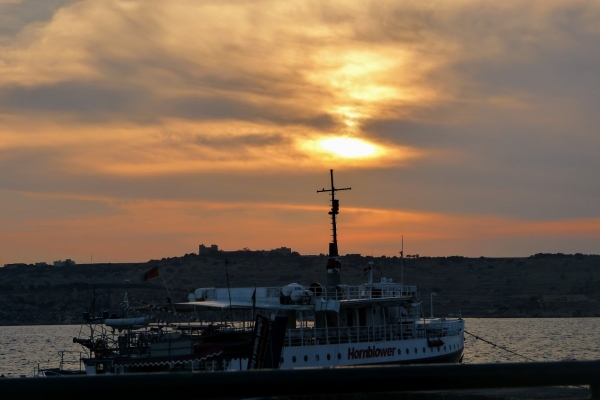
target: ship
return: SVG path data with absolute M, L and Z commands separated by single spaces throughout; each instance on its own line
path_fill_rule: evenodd
M 127 295 L 121 303 L 122 315 L 104 313 L 98 317 L 85 312 L 86 328 L 80 337 L 72 340 L 84 347 L 85 355 L 80 358 L 83 372 L 89 375 L 176 371 L 217 371 L 273 368 L 278 369 L 433 363 L 461 363 L 464 349 L 465 322 L 461 316 L 433 318 L 433 307 L 429 316 L 425 316 L 418 286 L 404 284 L 402 272 L 400 282 L 384 277 L 374 281 L 375 264 L 371 261 L 364 267 L 366 282 L 354 286 L 342 282 L 342 264 L 337 241 L 337 217 L 340 205 L 335 193 L 352 189 L 334 187 L 333 170 L 330 170 L 331 187 L 316 192 L 330 194 L 332 238 L 324 270 L 325 284 L 314 281 L 308 284 L 290 283 L 280 287 L 201 287 L 196 289 L 182 302 L 169 302 L 160 306 L 131 307 Z M 150 314 L 159 307 L 175 316 L 188 314 L 188 322 L 156 321 Z M 154 269 L 146 273 L 146 278 L 156 277 L 158 271 Z M 148 316 L 130 316 L 133 310 L 138 315 L 147 311 Z M 403 264 L 403 249 L 400 258 L 400 269 Z M 52 375 L 61 375 L 54 370 Z

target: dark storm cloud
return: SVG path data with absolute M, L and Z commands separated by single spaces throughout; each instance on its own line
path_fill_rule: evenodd
M 210 97 L 189 96 L 172 99 L 163 99 L 162 112 L 166 115 L 195 120 L 235 120 L 271 122 L 285 125 L 292 124 L 305 125 L 321 129 L 328 129 L 335 125 L 331 116 L 326 114 L 320 114 L 301 116 L 294 113 L 294 109 L 275 105 L 267 106 L 246 101 L 216 96 Z
M 211 136 L 209 137 L 198 134 L 193 137 L 193 143 L 198 145 L 221 149 L 226 148 L 244 147 L 248 146 L 253 147 L 275 146 L 285 144 L 290 142 L 288 138 L 278 134 L 265 134 L 243 135 L 238 136 L 228 135 Z
M 85 115 L 92 114 L 115 113 L 129 114 L 137 108 L 140 100 L 146 98 L 144 89 L 130 87 L 126 88 L 92 83 L 74 82 L 62 82 L 51 85 L 37 86 L 32 87 L 14 86 L 6 88 L 1 92 L 0 97 L 4 109 L 17 113 L 56 112 L 67 112 L 85 119 Z
M 588 172 L 600 169 L 600 158 L 596 157 L 600 149 L 600 141 L 594 138 L 594 131 L 565 132 L 565 126 L 560 124 L 553 128 L 551 124 L 536 126 L 509 113 L 495 113 L 470 106 L 469 111 L 481 115 L 486 112 L 485 122 L 477 121 L 464 125 L 452 125 L 399 122 L 390 121 L 370 126 L 370 130 L 389 139 L 415 146 L 431 153 L 428 157 L 414 161 L 402 170 L 386 170 L 383 176 L 389 176 L 391 181 L 412 188 L 405 192 L 400 201 L 411 209 L 428 210 L 442 210 L 448 213 L 501 215 L 537 219 L 593 218 L 598 215 L 597 199 L 600 194 L 600 186 L 596 184 L 596 177 Z M 393 205 L 389 198 L 377 198 L 388 207 Z M 528 117 L 544 119 L 546 115 L 542 112 Z
M 22 0 L 17 2 L 0 3 L 0 36 L 13 36 L 21 31 L 25 27 L 30 24 L 37 22 L 42 22 L 50 20 L 56 11 L 63 7 L 76 3 L 81 0 L 46 0 L 42 1 L 34 0 Z
M 327 185 L 327 171 L 317 172 L 298 171 L 282 174 L 277 170 L 266 170 L 259 174 L 245 171 L 230 171 L 226 172 L 162 174 L 157 176 L 108 175 L 86 171 L 73 170 L 64 162 L 73 150 L 59 147 L 45 150 L 40 149 L 0 151 L 0 189 L 20 193 L 51 195 L 57 194 L 57 198 L 79 197 L 120 199 L 141 200 L 146 199 L 184 201 L 209 201 L 220 202 L 235 201 L 296 203 L 302 201 L 315 203 L 320 201 L 319 197 L 314 195 L 320 185 Z M 82 209 L 89 203 L 82 199 Z M 250 141 L 255 139 L 245 138 Z

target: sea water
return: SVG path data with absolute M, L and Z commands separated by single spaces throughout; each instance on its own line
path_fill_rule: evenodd
M 600 360 L 600 340 L 597 335 L 600 330 L 600 318 L 524 318 L 520 319 L 466 318 L 465 348 L 463 363 L 518 362 L 537 361 Z M 38 366 L 45 368 L 60 366 L 59 351 L 69 351 L 70 359 L 77 358 L 79 353 L 84 353 L 84 349 L 73 341 L 73 337 L 79 337 L 81 325 L 54 325 L 52 326 L 8 326 L 0 327 L 0 373 L 7 377 L 33 376 Z M 70 370 L 75 366 L 69 365 Z
M 466 318 L 464 363 L 518 362 L 531 361 L 541 362 L 548 361 L 565 361 L 600 360 L 600 339 L 598 335 L 600 328 L 600 318 L 532 318 L 482 319 Z

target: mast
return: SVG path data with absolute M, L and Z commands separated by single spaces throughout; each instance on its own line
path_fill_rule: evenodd
M 327 189 L 317 190 L 317 193 L 326 192 L 331 192 L 331 202 L 332 206 L 330 211 L 332 227 L 332 236 L 333 240 L 329 247 L 329 257 L 338 257 L 337 239 L 337 235 L 336 216 L 339 212 L 339 200 L 335 199 L 335 192 L 339 190 L 351 190 L 351 188 L 335 188 L 334 184 L 333 173 L 333 169 L 330 170 L 331 182 L 331 189 Z
M 351 190 L 351 188 L 335 188 L 333 177 L 333 169 L 330 170 L 331 182 L 331 188 L 327 189 L 317 190 L 317 193 L 326 192 L 331 192 L 331 211 L 328 213 L 331 215 L 332 231 L 332 241 L 329 245 L 329 257 L 326 264 L 327 272 L 327 293 L 328 297 L 332 297 L 336 296 L 336 291 L 335 287 L 341 283 L 341 263 L 339 259 L 339 255 L 337 243 L 337 235 L 336 216 L 339 212 L 339 201 L 335 197 L 335 192 L 339 190 Z

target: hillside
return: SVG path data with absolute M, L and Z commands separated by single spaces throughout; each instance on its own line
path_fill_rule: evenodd
M 80 323 L 82 313 L 88 310 L 95 288 L 97 309 L 115 310 L 126 291 L 134 299 L 146 302 L 162 302 L 168 297 L 162 279 L 145 282 L 141 278 L 146 271 L 157 265 L 174 302 L 186 301 L 188 293 L 199 287 L 226 287 L 228 277 L 230 286 L 279 286 L 294 282 L 306 285 L 316 281 L 324 284 L 326 256 L 302 256 L 296 253 L 285 255 L 265 252 L 237 251 L 201 256 L 195 254 L 134 264 L 84 264 L 60 267 L 25 265 L 0 267 L 0 325 L 15 325 Z M 435 291 L 434 308 L 436 316 L 461 313 L 466 317 L 577 317 L 600 316 L 600 255 L 538 254 L 527 258 L 507 258 L 425 257 L 404 259 L 404 274 L 405 284 L 418 284 L 426 314 L 429 309 L 430 293 Z M 349 255 L 342 257 L 342 278 L 345 283 L 356 284 L 365 282 L 364 268 L 370 260 L 374 262 L 376 281 L 383 277 L 391 277 L 400 282 L 400 260 L 396 257 L 367 257 Z

